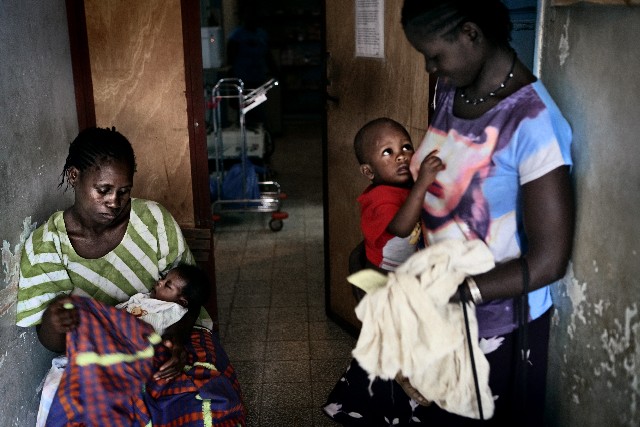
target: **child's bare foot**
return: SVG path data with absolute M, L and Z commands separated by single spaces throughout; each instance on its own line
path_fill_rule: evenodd
M 432 403 L 426 399 L 419 391 L 412 386 L 407 378 L 403 376 L 401 372 L 396 375 L 395 380 L 403 389 L 408 396 L 422 406 L 428 406 Z

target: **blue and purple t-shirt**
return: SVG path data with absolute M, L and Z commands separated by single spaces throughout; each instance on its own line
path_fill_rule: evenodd
M 569 125 L 539 80 L 522 88 L 499 103 L 480 117 L 472 120 L 455 117 L 452 111 L 455 92 L 455 87 L 439 85 L 436 100 L 437 108 L 429 129 L 412 160 L 412 169 L 414 173 L 428 153 L 437 148 L 446 168 L 438 174 L 436 182 L 425 197 L 423 215 L 426 242 L 433 243 L 446 239 L 481 239 L 488 245 L 498 264 L 520 256 L 527 244 L 522 222 L 521 201 L 521 186 L 538 178 L 561 166 L 572 164 L 570 149 L 572 133 Z M 476 307 L 480 337 L 490 337 L 511 332 L 516 326 L 511 300 L 497 300 Z M 529 294 L 530 316 L 534 320 L 551 307 L 550 288 L 546 286 Z

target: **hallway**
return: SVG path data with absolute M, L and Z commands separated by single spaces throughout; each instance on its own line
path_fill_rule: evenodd
M 215 245 L 216 273 L 221 339 L 231 361 L 236 368 L 247 406 L 249 427 L 334 426 L 322 413 L 319 408 L 347 365 L 356 340 L 325 316 L 321 126 L 319 122 L 291 121 L 284 124 L 283 135 L 277 137 L 271 164 L 275 177 L 288 197 L 282 209 L 290 214 L 281 231 L 273 232 L 268 228 L 269 213 L 248 212 L 239 214 L 225 214 L 215 227 Z

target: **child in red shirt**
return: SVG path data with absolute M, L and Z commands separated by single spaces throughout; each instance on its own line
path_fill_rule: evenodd
M 385 271 L 393 271 L 416 251 L 421 232 L 419 219 L 425 194 L 433 183 L 437 173 L 445 167 L 435 151 L 431 151 L 421 164 L 417 179 L 413 181 L 409 167 L 414 151 L 410 136 L 407 131 L 400 123 L 388 118 L 378 118 L 367 123 L 358 132 L 354 140 L 354 149 L 360 165 L 360 172 L 372 182 L 358 198 L 361 208 L 361 228 L 363 233 L 368 266 Z

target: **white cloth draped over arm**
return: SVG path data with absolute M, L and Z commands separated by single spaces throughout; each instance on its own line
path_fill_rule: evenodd
M 483 273 L 494 267 L 494 258 L 487 246 L 480 240 L 463 241 L 457 240 L 446 240 L 428 247 L 412 256 L 394 272 L 389 273 L 387 285 L 365 296 L 356 308 L 356 314 L 363 325 L 353 355 L 372 380 L 376 377 L 392 380 L 400 371 L 423 396 L 449 412 L 478 419 L 479 413 L 468 344 L 465 329 L 462 305 L 448 302 L 466 276 Z M 492 417 L 494 404 L 488 383 L 489 365 L 478 345 L 478 330 L 474 306 L 469 303 L 468 313 L 474 355 L 480 387 L 484 417 Z

